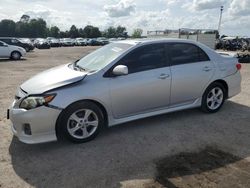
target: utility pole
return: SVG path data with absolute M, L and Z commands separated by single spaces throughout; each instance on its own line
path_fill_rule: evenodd
M 218 27 L 218 32 L 220 35 L 221 23 L 222 18 L 223 8 L 225 7 L 221 6 L 220 9 L 220 15 Z

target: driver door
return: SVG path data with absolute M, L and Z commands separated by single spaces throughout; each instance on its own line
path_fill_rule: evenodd
M 126 65 L 128 68 L 128 73 L 127 75 L 112 77 L 110 78 L 109 83 L 110 96 L 112 104 L 112 112 L 115 118 L 120 118 L 128 116 L 135 115 L 152 111 L 168 107 L 170 98 L 171 74 L 169 64 L 166 57 L 165 52 L 165 44 L 152 44 L 140 47 L 139 47 L 128 54 L 115 65 Z
M 9 47 L 5 45 L 5 44 L 0 41 L 0 57 L 9 57 L 10 53 L 9 55 Z

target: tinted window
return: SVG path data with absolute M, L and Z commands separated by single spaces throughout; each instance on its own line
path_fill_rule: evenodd
M 0 40 L 0 46 L 3 46 L 3 44 Z
M 168 52 L 172 65 L 176 65 L 190 63 L 205 61 L 209 61 L 210 60 L 206 53 L 201 49 L 199 47 L 192 44 L 182 43 L 174 43 L 168 45 Z
M 7 39 L 0 39 L 1 41 L 6 42 L 7 42 Z
M 139 72 L 142 71 L 159 68 L 163 67 L 168 66 L 166 60 L 164 44 L 152 44 L 146 46 L 140 47 L 131 52 L 122 59 L 118 64 L 126 65 L 128 68 L 129 73 Z
M 11 39 L 11 42 L 14 43 L 18 43 L 19 41 L 15 39 Z

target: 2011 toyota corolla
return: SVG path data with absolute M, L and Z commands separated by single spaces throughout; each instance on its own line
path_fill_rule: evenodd
M 241 89 L 241 79 L 240 70 L 241 66 L 235 58 L 223 57 L 211 49 L 202 44 L 186 40 L 168 39 L 164 40 L 126 41 L 112 43 L 95 51 L 75 62 L 50 69 L 35 76 L 22 84 L 17 91 L 14 101 L 8 111 L 9 117 L 12 122 L 12 132 L 24 143 L 38 143 L 57 140 L 61 136 L 75 142 L 84 142 L 89 141 L 96 137 L 103 126 L 111 126 L 141 118 L 191 108 L 200 107 L 203 111 L 211 113 L 216 112 L 221 108 L 225 100 L 239 93 Z

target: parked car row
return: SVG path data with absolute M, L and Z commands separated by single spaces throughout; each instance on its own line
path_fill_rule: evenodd
M 27 52 L 32 51 L 34 49 L 34 45 L 32 43 L 30 39 L 20 39 L 12 37 L 0 37 L 0 41 L 1 41 L 9 45 L 12 45 L 21 47 L 25 49 L 26 51 Z
M 74 38 L 76 39 L 68 38 L 63 38 L 59 39 L 51 37 L 46 38 L 38 38 L 32 39 L 26 38 L 4 37 L 0 37 L 0 58 L 10 58 L 16 60 L 20 59 L 23 56 L 28 52 L 32 51 L 34 48 L 41 49 L 49 49 L 52 47 L 73 46 L 102 46 L 114 41 L 121 40 L 126 39 L 124 38 L 114 38 L 108 39 L 104 37 L 94 38 Z
M 100 46 L 105 45 L 109 43 L 109 40 L 103 37 L 97 38 L 74 38 L 76 39 L 70 38 L 64 38 L 58 39 L 50 37 L 49 37 L 45 40 L 47 40 L 51 47 L 71 46 L 88 46 L 86 45 L 93 46 Z
M 70 38 L 61 38 L 59 39 L 51 37 L 47 37 L 49 38 L 41 38 L 31 39 L 32 42 L 33 40 L 33 46 L 39 49 L 48 49 L 51 47 L 60 47 L 65 46 L 63 47 L 72 46 L 88 46 L 86 45 L 93 46 L 100 46 L 108 44 L 110 41 L 107 39 L 103 37 L 97 38 L 75 38 L 76 39 Z
M 231 51 L 235 51 L 239 50 L 244 51 L 250 51 L 250 39 L 248 38 L 243 38 L 229 37 L 225 37 L 221 39 L 218 39 L 216 42 L 216 49 L 219 49 Z

